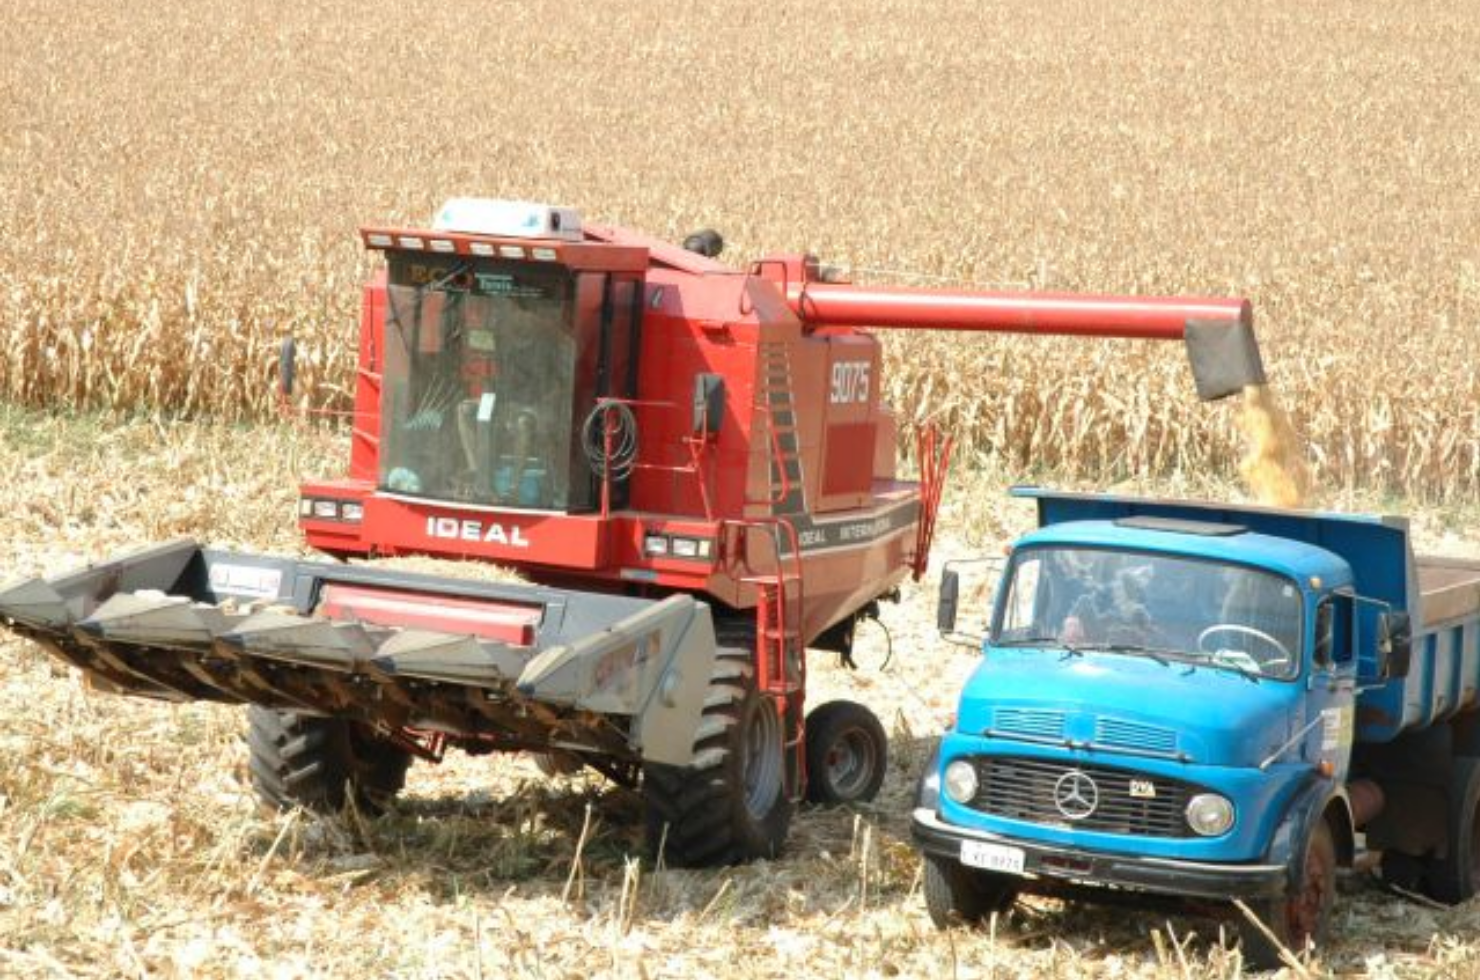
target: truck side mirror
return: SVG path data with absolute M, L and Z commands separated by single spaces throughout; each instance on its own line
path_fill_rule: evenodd
M 692 435 L 696 437 L 707 438 L 717 435 L 720 429 L 723 415 L 725 399 L 725 389 L 723 377 L 717 374 L 701 373 L 695 376 L 693 394 Z
M 296 343 L 293 337 L 286 337 L 282 342 L 280 347 L 278 364 L 279 386 L 280 394 L 285 398 L 292 397 L 296 372 Z
M 942 575 L 938 596 L 937 619 L 938 630 L 944 634 L 955 632 L 959 595 L 959 573 L 954 570 L 945 570 Z
M 1379 673 L 1387 679 L 1400 679 L 1406 677 L 1410 670 L 1412 654 L 1412 635 L 1411 618 L 1407 612 L 1397 611 L 1388 611 L 1380 614 L 1378 622 L 1377 650 Z

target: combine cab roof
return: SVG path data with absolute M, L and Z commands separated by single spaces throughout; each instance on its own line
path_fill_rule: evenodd
M 644 246 L 590 239 L 571 241 L 560 239 L 536 239 L 428 229 L 405 228 L 390 226 L 365 226 L 359 231 L 366 248 L 373 250 L 421 251 L 430 253 L 556 264 L 578 271 L 643 272 L 649 267 L 649 250 Z

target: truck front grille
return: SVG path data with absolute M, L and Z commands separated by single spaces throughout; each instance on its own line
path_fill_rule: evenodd
M 1064 825 L 1107 833 L 1179 838 L 1194 836 L 1183 815 L 1189 798 L 1202 790 L 1193 784 L 1102 765 L 1080 765 L 1023 757 L 980 756 L 974 760 L 980 788 L 968 805 L 979 811 L 1001 817 L 1030 822 Z

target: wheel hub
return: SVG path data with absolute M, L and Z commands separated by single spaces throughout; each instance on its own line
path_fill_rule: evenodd
M 741 764 L 745 805 L 750 816 L 758 820 L 764 819 L 773 808 L 781 792 L 783 757 L 780 719 L 771 703 L 763 701 L 752 714 L 741 741 L 742 755 Z
M 868 781 L 875 763 L 874 746 L 865 732 L 857 728 L 851 728 L 841 733 L 828 751 L 826 757 L 827 779 L 839 794 L 846 797 L 856 795 Z

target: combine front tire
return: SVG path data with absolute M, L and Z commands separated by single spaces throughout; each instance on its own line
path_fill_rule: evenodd
M 807 773 L 807 800 L 821 804 L 845 804 L 871 801 L 875 797 L 885 777 L 887 757 L 887 737 L 879 720 L 867 707 L 852 701 L 838 700 L 821 705 L 808 714 L 806 721 Z
M 402 789 L 411 759 L 409 753 L 373 735 L 366 727 L 344 719 L 312 716 L 254 706 L 249 707 L 249 736 L 251 782 L 259 798 L 270 807 L 281 810 L 299 806 L 318 813 L 338 813 L 351 798 L 360 811 L 373 816 L 382 812 Z
M 709 867 L 777 856 L 787 835 L 793 806 L 786 792 L 786 722 L 775 710 L 774 702 L 754 689 L 751 652 L 736 648 L 720 648 L 696 738 L 693 763 L 685 768 L 650 763 L 643 768 L 643 793 L 647 807 L 646 837 L 649 854 L 675 867 Z

